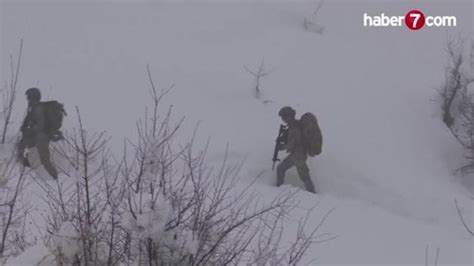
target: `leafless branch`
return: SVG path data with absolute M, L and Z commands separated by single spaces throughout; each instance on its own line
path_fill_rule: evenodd
M 12 76 L 10 84 L 8 90 L 5 86 L 4 93 L 4 98 L 2 110 L 3 120 L 3 127 L 2 134 L 1 143 L 4 144 L 6 139 L 8 129 L 11 122 L 11 118 L 13 111 L 13 105 L 16 98 L 17 84 L 20 71 L 21 60 L 23 47 L 23 38 L 20 43 L 19 51 L 18 56 L 16 62 L 16 70 L 11 56 L 11 68 Z
M 429 266 L 429 245 L 426 246 L 425 255 L 425 266 Z M 435 258 L 435 262 L 434 262 L 433 266 L 438 266 L 438 263 L 440 250 L 439 246 L 436 250 Z
M 6 217 L 2 218 L 0 241 L 0 257 L 4 256 L 6 251 L 7 247 L 11 246 L 11 242 L 9 245 L 8 243 L 10 235 L 15 235 L 15 231 L 14 233 L 11 228 L 15 226 L 15 221 L 19 219 L 24 221 L 24 215 L 18 217 L 19 211 L 18 207 L 18 203 L 21 193 L 24 189 L 25 175 L 25 168 L 21 167 L 16 178 L 16 184 L 13 190 L 13 195 L 10 196 L 7 192 L 6 198 L 6 202 L 1 205 L 0 207 L 7 207 Z M 13 168 L 18 170 L 16 163 L 9 163 L 3 167 Z M 22 237 L 22 241 L 24 241 L 24 237 Z
M 316 7 L 314 12 L 313 13 L 314 16 L 316 16 L 322 7 L 324 2 L 324 0 L 320 0 L 322 1 L 319 1 Z
M 264 59 L 262 59 L 261 63 L 258 69 L 255 71 L 250 70 L 248 67 L 244 66 L 244 69 L 255 78 L 255 84 L 256 82 L 255 90 L 254 94 L 257 99 L 260 99 L 261 95 L 262 94 L 260 85 L 261 81 L 261 77 L 262 78 L 272 73 L 275 70 L 271 70 L 269 71 L 265 69 Z
M 456 209 L 457 209 L 458 215 L 464 227 L 468 233 L 472 236 L 474 236 L 474 231 L 469 227 L 465 221 L 462 213 L 458 204 L 457 200 L 455 199 L 454 201 Z

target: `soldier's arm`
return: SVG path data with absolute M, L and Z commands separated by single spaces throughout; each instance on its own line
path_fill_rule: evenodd
M 45 129 L 45 123 L 46 123 L 44 114 L 42 106 L 38 106 L 32 110 L 33 119 L 32 119 L 34 123 L 33 124 L 31 129 L 34 134 L 41 132 Z
M 277 149 L 280 150 L 284 150 L 286 149 L 287 141 L 288 139 L 286 133 L 285 135 L 281 135 L 277 140 Z
M 289 130 L 288 135 L 288 139 L 285 149 L 286 147 L 287 152 L 289 152 L 290 153 L 294 151 L 296 143 L 296 138 L 295 133 L 297 133 L 293 130 Z
M 30 118 L 29 116 L 31 115 L 27 114 L 25 118 L 24 119 L 24 120 L 20 129 L 22 133 L 24 133 L 28 127 L 30 122 Z

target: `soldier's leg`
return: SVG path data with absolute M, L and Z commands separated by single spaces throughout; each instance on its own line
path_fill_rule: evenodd
M 304 184 L 307 191 L 314 193 L 316 193 L 313 182 L 312 181 L 309 173 L 309 169 L 307 165 L 305 160 L 296 160 L 295 163 L 297 170 L 298 174 L 300 178 Z
M 17 144 L 17 154 L 19 159 L 24 158 L 24 154 L 25 150 L 27 147 L 25 140 L 22 138 Z
M 56 179 L 58 178 L 58 174 L 56 169 L 52 163 L 51 161 L 49 149 L 49 140 L 48 140 L 44 138 L 39 138 L 36 143 L 36 147 L 42 164 L 46 170 L 50 175 L 52 177 Z
M 17 154 L 19 162 L 28 167 L 30 166 L 30 165 L 27 159 L 24 155 L 24 153 L 27 147 L 28 148 L 34 146 L 34 140 L 30 137 L 22 137 L 20 141 L 18 142 L 17 147 Z
M 277 186 L 279 186 L 283 184 L 286 171 L 294 165 L 293 161 L 290 156 L 287 156 L 277 167 Z

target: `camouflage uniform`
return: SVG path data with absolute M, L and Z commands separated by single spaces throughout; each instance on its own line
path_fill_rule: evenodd
M 277 187 L 283 184 L 286 171 L 290 168 L 294 166 L 296 167 L 299 176 L 305 186 L 306 190 L 315 193 L 315 188 L 310 176 L 309 169 L 306 163 L 307 157 L 307 152 L 303 142 L 302 136 L 301 127 L 298 120 L 294 119 L 288 122 L 288 136 L 287 143 L 284 147 L 289 154 L 277 167 Z
M 58 177 L 58 173 L 51 161 L 49 149 L 49 145 L 50 141 L 51 133 L 45 131 L 45 117 L 43 107 L 38 103 L 33 103 L 29 108 L 28 113 L 25 119 L 21 128 L 22 134 L 22 138 L 18 145 L 18 150 L 20 158 L 27 165 L 29 165 L 25 157 L 24 159 L 24 152 L 26 148 L 36 147 L 42 164 L 47 172 L 55 179 Z

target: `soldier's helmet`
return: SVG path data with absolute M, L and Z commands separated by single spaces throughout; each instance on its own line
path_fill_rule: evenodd
M 26 95 L 28 99 L 38 100 L 38 102 L 41 98 L 41 93 L 39 89 L 34 87 L 32 88 L 28 88 L 30 89 L 26 90 L 25 95 Z
M 280 117 L 287 116 L 294 117 L 296 114 L 296 112 L 292 107 L 286 106 L 282 108 L 281 108 L 278 114 L 279 114 Z

